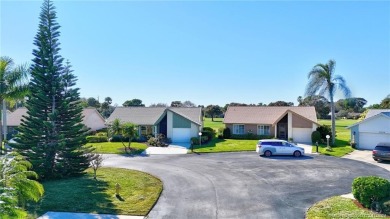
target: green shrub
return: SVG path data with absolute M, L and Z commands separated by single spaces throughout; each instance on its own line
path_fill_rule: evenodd
M 316 132 L 317 130 L 320 134 L 320 138 L 326 142 L 326 135 L 329 135 L 330 137 L 329 141 L 331 142 L 332 141 L 332 137 L 331 126 L 329 125 L 322 125 L 318 127 L 317 126 Z
M 250 133 L 249 133 L 245 135 L 231 135 L 231 139 L 249 140 L 255 140 L 266 139 L 270 139 L 274 136 L 262 135 L 257 135 Z
M 110 142 L 123 142 L 121 141 L 125 142 L 128 142 L 129 138 L 127 137 L 124 138 L 122 135 L 114 135 L 110 138 Z
M 212 132 L 206 131 L 202 131 L 202 137 L 205 136 L 207 137 L 207 141 L 210 140 L 212 140 L 214 138 L 215 134 L 215 131 L 214 133 Z
M 385 215 L 390 215 L 390 196 L 386 198 L 381 202 L 382 209 L 382 213 L 387 214 Z
M 320 142 L 321 140 L 321 135 L 319 131 L 313 131 L 311 135 L 311 139 L 313 144 L 317 143 L 315 142 Z
M 192 144 L 195 145 L 199 145 L 199 137 L 192 137 L 191 140 Z M 209 140 L 207 136 L 202 136 L 201 138 L 202 144 L 208 143 L 206 142 Z
M 220 127 L 219 129 L 218 127 L 218 135 L 223 135 L 223 132 L 225 128 L 224 127 Z
M 376 201 L 381 201 L 390 196 L 390 182 L 386 179 L 380 177 L 374 176 L 362 176 L 364 177 L 359 177 L 355 178 L 352 184 L 352 192 L 354 196 L 361 204 L 367 208 L 368 208 L 372 207 L 370 206 L 373 200 Z
M 87 136 L 86 139 L 88 143 L 92 143 L 107 142 L 108 140 L 109 139 L 105 136 L 99 136 L 93 135 L 95 136 Z
M 107 133 L 105 132 L 99 132 L 95 134 L 97 135 L 95 136 L 103 136 L 107 137 Z
M 229 128 L 227 126 L 225 129 L 224 127 L 223 134 L 223 138 L 225 139 L 229 139 L 231 136 L 231 132 Z
M 224 139 L 222 134 L 219 134 L 218 137 L 218 139 Z
M 192 137 L 191 140 L 192 144 L 195 145 L 199 145 L 199 138 L 197 137 Z
M 213 128 L 209 127 L 203 127 L 203 130 L 201 131 L 205 132 L 209 132 L 213 134 L 212 138 L 214 138 L 216 136 L 216 132 Z
M 152 137 L 150 137 L 147 141 L 147 143 L 149 146 L 164 147 L 168 146 L 167 140 L 163 134 L 160 134 L 156 137 L 158 138 Z

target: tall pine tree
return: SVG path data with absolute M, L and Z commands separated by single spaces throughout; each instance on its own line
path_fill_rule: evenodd
M 63 59 L 59 53 L 60 49 L 58 39 L 60 35 L 59 30 L 60 26 L 56 21 L 56 14 L 54 4 L 49 0 L 44 0 L 41 10 L 39 28 L 34 41 L 34 44 L 37 48 L 33 50 L 34 59 L 31 68 L 30 94 L 26 104 L 28 110 L 27 114 L 22 120 L 22 124 L 18 129 L 19 133 L 14 146 L 21 154 L 26 156 L 33 165 L 33 170 L 37 172 L 42 178 L 59 178 L 81 174 L 89 165 L 88 157 L 85 155 L 91 150 L 82 146 L 86 143 L 86 136 L 88 131 L 82 123 L 82 108 L 80 104 L 79 89 L 74 87 L 76 82 L 76 78 L 72 73 L 70 64 L 63 65 Z

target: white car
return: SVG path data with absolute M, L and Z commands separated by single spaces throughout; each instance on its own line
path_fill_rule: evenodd
M 269 139 L 265 140 L 259 140 L 256 147 L 256 151 L 260 156 L 263 155 L 267 157 L 269 157 L 273 155 L 292 155 L 296 157 L 300 157 L 300 156 L 304 155 L 304 148 L 299 147 L 292 143 L 288 142 L 284 140 L 272 139 Z

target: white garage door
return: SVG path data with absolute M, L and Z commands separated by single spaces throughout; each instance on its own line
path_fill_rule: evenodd
M 390 142 L 390 134 L 378 133 L 359 133 L 359 137 L 358 148 L 361 149 L 367 149 L 371 150 L 380 142 Z
M 190 142 L 191 134 L 191 129 L 189 128 L 173 128 L 172 141 L 172 142 L 183 143 L 188 143 Z
M 293 131 L 292 135 L 293 137 L 293 141 L 299 143 L 310 143 L 311 145 L 311 139 L 312 129 L 310 128 L 293 128 L 292 131 Z

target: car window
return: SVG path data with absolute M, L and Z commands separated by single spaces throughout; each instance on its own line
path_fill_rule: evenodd
M 390 151 L 390 147 L 382 146 L 377 146 L 376 145 L 375 150 L 386 151 Z

